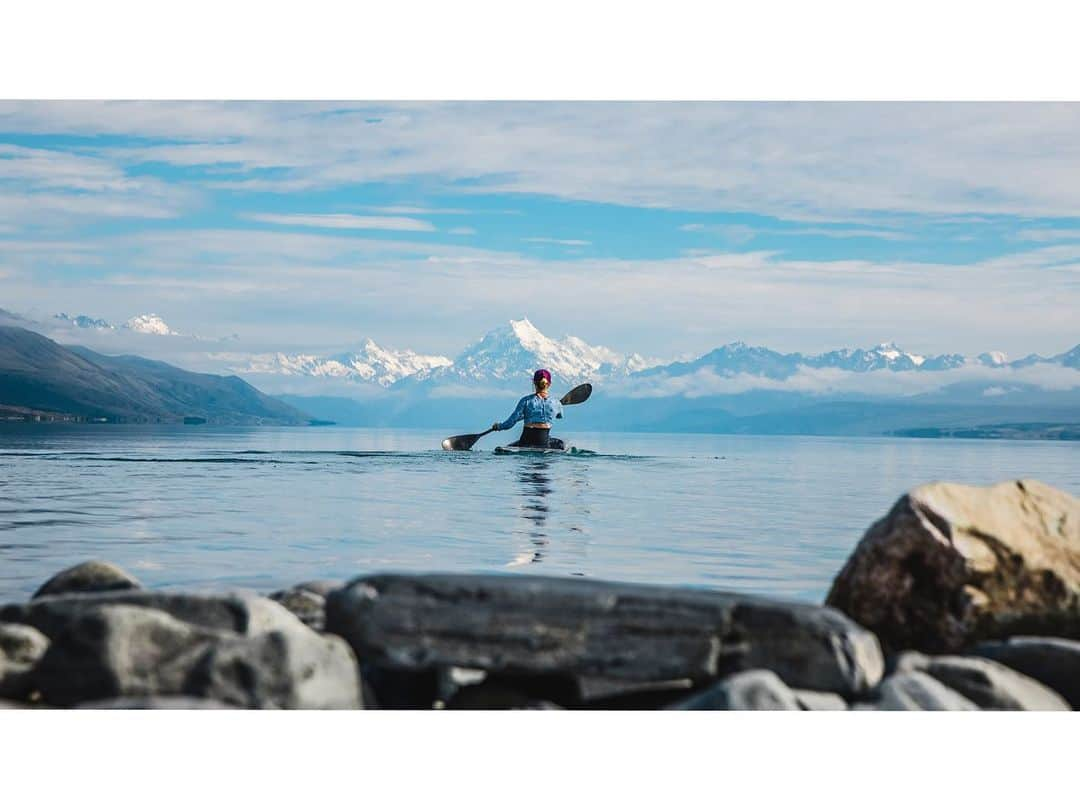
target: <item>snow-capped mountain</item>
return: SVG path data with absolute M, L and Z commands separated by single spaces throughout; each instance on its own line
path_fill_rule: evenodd
M 401 379 L 451 365 L 451 359 L 435 355 L 422 355 L 410 350 L 394 350 L 381 347 L 371 339 L 367 339 L 359 352 L 349 352 L 327 356 L 277 353 L 252 356 L 246 367 L 233 369 L 238 373 L 317 377 L 374 383 L 384 387 L 389 387 Z
M 780 353 L 764 347 L 748 345 L 742 342 L 734 342 L 716 349 L 695 360 L 656 367 L 645 373 L 650 376 L 661 375 L 672 376 L 695 373 L 705 369 L 722 376 L 742 374 L 778 379 L 785 379 L 797 373 L 800 368 L 826 368 L 861 373 L 883 370 L 896 371 L 940 371 L 964 365 L 967 360 L 959 353 L 928 356 L 907 352 L 890 342 L 867 349 L 840 349 L 816 355 L 805 355 L 801 353 Z
M 547 368 L 560 383 L 569 384 L 604 377 L 625 376 L 655 364 L 637 354 L 623 355 L 603 346 L 593 346 L 574 336 L 567 336 L 560 340 L 549 338 L 524 317 L 490 331 L 479 341 L 466 348 L 451 365 L 423 377 L 434 381 L 477 383 L 528 380 L 536 368 Z
M 101 318 L 96 318 L 83 314 L 73 316 L 62 312 L 54 315 L 54 319 L 79 329 L 90 329 L 102 331 L 114 331 L 118 328 L 144 334 L 167 336 L 181 336 L 180 333 L 170 328 L 166 322 L 158 315 L 153 313 L 138 315 L 131 318 L 118 327 Z
M 132 331 L 145 334 L 150 334 L 164 336 L 178 336 L 179 332 L 172 330 L 161 317 L 153 313 L 136 316 L 128 320 L 123 327 Z
M 72 316 L 62 312 L 53 316 L 54 318 L 74 327 L 84 329 L 111 330 L 115 328 L 112 324 L 103 319 L 82 315 Z

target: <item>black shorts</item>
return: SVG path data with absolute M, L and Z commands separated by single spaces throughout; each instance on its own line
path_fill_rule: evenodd
M 550 428 L 538 428 L 525 426 L 518 440 L 509 445 L 516 447 L 530 447 L 560 449 L 564 449 L 565 445 L 562 439 L 550 437 Z

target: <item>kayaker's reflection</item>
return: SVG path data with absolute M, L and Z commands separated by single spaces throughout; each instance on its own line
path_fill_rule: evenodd
M 542 562 L 544 555 L 544 550 L 548 544 L 547 522 L 550 509 L 547 498 L 553 492 L 551 478 L 548 473 L 551 467 L 549 461 L 541 459 L 520 466 L 517 472 L 518 486 L 522 499 L 520 514 L 527 521 L 525 533 L 533 547 L 518 554 L 508 566 L 514 566 Z

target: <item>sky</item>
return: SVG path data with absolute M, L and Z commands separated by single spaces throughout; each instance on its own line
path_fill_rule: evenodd
M 1011 356 L 1060 353 L 1080 340 L 1080 103 L 568 103 L 0 102 L 0 307 L 42 319 L 60 311 L 119 321 L 154 311 L 181 333 L 213 339 L 235 335 L 246 350 L 345 351 L 369 337 L 389 347 L 450 356 L 510 318 L 527 317 L 544 332 L 658 358 L 691 357 L 736 339 L 785 351 L 812 352 L 891 341 L 918 353 L 1005 351 Z

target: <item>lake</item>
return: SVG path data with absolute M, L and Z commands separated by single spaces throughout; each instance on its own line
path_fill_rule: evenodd
M 1035 477 L 1077 495 L 1080 490 L 1080 445 L 1064 442 L 595 433 L 564 435 L 570 443 L 596 451 L 595 456 L 505 457 L 492 454 L 496 436 L 485 437 L 471 453 L 451 453 L 437 449 L 445 433 L 417 430 L 15 424 L 0 426 L 0 601 L 27 598 L 49 575 L 91 557 L 115 562 L 151 586 L 219 589 L 234 586 L 267 591 L 315 578 L 341 579 L 372 572 L 421 571 L 531 573 L 725 589 L 819 601 L 863 531 L 914 484 L 942 479 L 981 485 L 1019 477 Z

